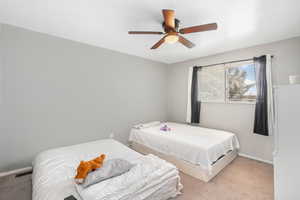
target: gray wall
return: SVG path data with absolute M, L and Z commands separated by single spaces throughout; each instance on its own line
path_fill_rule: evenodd
M 300 37 L 296 38 L 259 46 L 237 50 L 220 54 L 169 65 L 168 70 L 168 119 L 172 121 L 181 122 L 185 122 L 186 116 L 188 68 L 195 65 L 201 65 L 212 64 L 220 62 L 249 58 L 269 53 L 274 55 L 273 64 L 273 77 L 275 84 L 288 84 L 288 76 L 294 74 L 300 74 Z M 252 134 L 254 115 L 254 105 L 244 104 L 232 104 L 202 103 L 201 120 L 201 125 L 203 126 L 231 131 L 237 134 L 241 144 L 241 153 L 256 157 L 261 159 L 270 161 L 272 160 L 273 142 L 273 136 L 268 137 Z
M 109 137 L 110 133 L 114 131 L 116 139 L 125 143 L 128 138 L 130 128 L 133 124 L 145 121 L 166 119 L 166 85 L 167 67 L 163 64 L 158 63 L 108 50 L 50 36 L 6 25 L 2 25 L 0 34 L 1 60 L 0 72 L 2 77 L 0 91 L 1 105 L 0 103 L 1 130 L 0 171 L 29 165 L 33 157 L 40 151 L 50 148 L 95 140 Z

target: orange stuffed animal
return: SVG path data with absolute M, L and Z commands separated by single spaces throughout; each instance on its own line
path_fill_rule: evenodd
M 88 161 L 81 161 L 77 169 L 77 173 L 75 177 L 76 184 L 77 183 L 83 183 L 84 179 L 85 179 L 89 172 L 93 171 L 101 167 L 102 167 L 104 160 L 106 156 L 107 155 L 103 154 L 98 157 L 92 160 Z

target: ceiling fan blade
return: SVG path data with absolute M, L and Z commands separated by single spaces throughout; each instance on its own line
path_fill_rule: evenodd
M 179 31 L 181 34 L 185 34 L 197 32 L 201 32 L 205 31 L 216 30 L 217 28 L 217 24 L 215 23 L 209 23 L 211 24 L 206 24 L 202 25 L 189 27 L 180 29 Z
M 163 34 L 163 32 L 151 31 L 128 31 L 128 34 L 160 34 L 158 35 Z
M 170 28 L 175 29 L 175 12 L 174 10 L 164 9 L 162 11 L 164 19 L 165 25 Z
M 167 36 L 165 36 L 161 39 L 155 44 L 150 48 L 152 49 L 156 49 L 162 44 L 165 42 L 165 37 Z
M 179 40 L 178 41 L 185 46 L 189 48 L 193 48 L 195 45 L 195 44 L 191 42 L 182 36 L 179 36 Z

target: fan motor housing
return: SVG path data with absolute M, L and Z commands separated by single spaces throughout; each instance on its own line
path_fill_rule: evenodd
M 165 22 L 163 22 L 162 25 L 163 28 L 166 33 L 171 32 L 173 32 L 173 29 L 170 28 L 165 25 Z M 179 20 L 175 18 L 175 29 L 177 33 L 179 29 L 180 20 Z

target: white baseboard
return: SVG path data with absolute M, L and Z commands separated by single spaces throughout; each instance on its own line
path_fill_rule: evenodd
M 239 153 L 238 155 L 242 157 L 244 157 L 259 161 L 266 163 L 271 164 L 273 165 L 273 161 L 267 160 L 262 159 L 254 156 L 246 155 L 248 154 Z
M 15 176 L 19 174 L 25 173 L 32 172 L 33 168 L 34 167 L 30 166 L 28 167 L 22 168 L 9 171 L 5 172 L 0 172 L 0 178 L 10 176 Z

